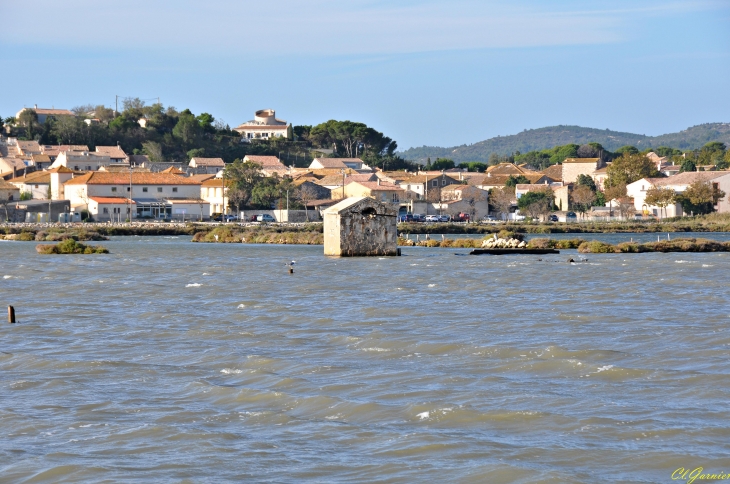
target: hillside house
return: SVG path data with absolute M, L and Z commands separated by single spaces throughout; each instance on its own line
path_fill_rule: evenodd
M 277 119 L 275 110 L 271 109 L 263 109 L 255 112 L 254 119 L 246 122 L 232 129 L 242 135 L 242 140 L 248 141 L 256 139 L 268 139 L 276 137 L 280 137 L 291 138 L 290 131 L 290 127 L 285 120 Z

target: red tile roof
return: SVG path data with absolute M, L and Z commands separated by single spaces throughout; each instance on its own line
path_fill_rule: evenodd
M 196 166 L 218 166 L 222 167 L 226 165 L 225 164 L 222 158 L 209 158 L 195 157 L 190 160 L 195 162 Z
M 122 204 L 126 205 L 130 203 L 129 198 L 119 197 L 103 197 L 91 196 L 90 199 L 98 203 L 103 204 Z M 133 204 L 137 203 L 133 200 L 131 202 Z
M 177 175 L 162 173 L 133 172 L 131 175 L 133 185 L 200 185 L 201 182 L 190 177 L 184 177 Z M 66 182 L 66 185 L 129 185 L 130 181 L 130 175 L 128 171 L 123 173 L 111 172 L 91 172 L 79 177 L 74 178 Z

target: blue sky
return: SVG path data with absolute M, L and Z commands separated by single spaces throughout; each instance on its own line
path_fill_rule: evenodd
M 551 125 L 567 124 L 656 135 L 707 122 L 730 122 L 730 7 L 728 0 L 662 1 L 507 1 L 471 0 L 431 1 L 329 0 L 260 2 L 227 0 L 171 1 L 26 0 L 22 2 L 0 2 L 0 18 L 6 18 L 0 38 L 0 116 L 11 116 L 24 106 L 68 108 L 87 103 L 113 105 L 116 94 L 152 100 L 159 96 L 163 104 L 209 113 L 233 126 L 251 118 L 255 109 L 275 108 L 279 117 L 296 124 L 316 124 L 333 118 L 364 122 L 398 141 L 400 149 L 424 145 L 451 146 Z

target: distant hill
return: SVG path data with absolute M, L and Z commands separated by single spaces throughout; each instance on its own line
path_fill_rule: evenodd
M 580 145 L 591 142 L 599 142 L 604 148 L 613 151 L 624 145 L 632 145 L 642 150 L 650 147 L 667 146 L 683 150 L 696 149 L 711 141 L 721 141 L 730 147 L 730 123 L 708 123 L 691 127 L 680 132 L 653 137 L 637 134 L 572 126 L 556 126 L 527 130 L 518 134 L 493 138 L 472 144 L 448 148 L 423 146 L 406 150 L 398 153 L 405 159 L 424 162 L 429 157 L 433 160 L 440 157 L 450 158 L 457 162 L 476 161 L 486 162 L 491 154 L 508 155 L 517 151 L 524 153 L 531 151 L 551 148 L 555 146 L 573 143 Z

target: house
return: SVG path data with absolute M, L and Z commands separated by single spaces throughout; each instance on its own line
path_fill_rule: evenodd
M 118 163 L 129 164 L 129 158 L 120 146 L 96 146 L 96 153 L 104 156 L 108 156 L 112 163 Z
M 668 206 L 663 210 L 656 206 L 647 205 L 645 202 L 647 190 L 653 187 L 673 189 L 676 193 L 682 193 L 693 183 L 700 181 L 710 183 L 713 187 L 726 193 L 725 197 L 715 206 L 718 212 L 725 213 L 730 212 L 730 171 L 715 171 L 711 172 L 685 172 L 665 178 L 644 178 L 627 185 L 627 196 L 634 198 L 634 206 L 637 211 L 645 214 L 661 217 L 663 211 L 667 217 L 683 216 L 682 204 L 676 203 Z
M 73 171 L 63 166 L 54 168 L 47 171 L 50 177 L 50 191 L 52 200 L 64 200 L 65 196 L 64 189 L 65 183 L 76 176 L 82 176 L 84 172 Z
M 484 190 L 487 190 L 495 188 L 501 188 L 505 186 L 508 180 L 512 177 L 524 176 L 528 180 L 530 184 L 541 184 L 550 183 L 551 179 L 544 174 L 537 172 L 532 173 L 523 173 L 519 175 L 509 174 L 498 174 L 488 173 L 480 181 L 476 182 L 478 187 Z
M 20 200 L 20 188 L 17 186 L 2 179 L 0 179 L 0 203 L 7 201 Z
M 209 217 L 209 203 L 201 198 L 201 182 L 191 178 L 171 174 L 136 172 L 121 173 L 96 171 L 68 180 L 64 185 L 65 196 L 71 203 L 72 210 L 79 211 L 88 209 L 94 218 L 105 215 L 91 210 L 100 207 L 89 202 L 93 197 L 133 199 L 134 203 L 133 218 L 175 219 L 204 218 Z M 121 212 L 126 215 L 126 211 Z
M 314 182 L 315 183 L 330 190 L 340 189 L 344 186 L 352 182 L 360 182 L 377 181 L 378 177 L 374 174 L 345 173 L 343 174 L 335 174 L 326 176 L 319 180 Z
M 379 181 L 358 182 L 352 182 L 344 186 L 345 197 L 369 197 L 384 203 L 398 204 L 404 196 L 405 192 L 402 188 L 396 185 Z M 332 197 L 336 199 L 338 190 L 332 190 Z
M 16 153 L 18 156 L 25 155 L 29 157 L 35 154 L 42 154 L 42 149 L 37 141 L 32 141 L 16 140 L 15 144 L 16 148 Z
M 81 170 L 86 171 L 97 171 L 101 167 L 111 164 L 111 160 L 108 156 L 87 151 L 63 151 L 58 156 L 55 161 L 51 164 L 51 168 L 57 168 L 62 166 L 77 171 Z
M 76 116 L 72 111 L 64 109 L 58 109 L 38 108 L 37 104 L 32 108 L 24 108 L 17 112 L 15 118 L 19 118 L 22 112 L 26 109 L 30 109 L 36 112 L 39 124 L 44 124 L 48 118 L 52 117 L 67 116 Z
M 30 161 L 30 166 L 35 166 L 37 170 L 43 170 L 49 168 L 53 162 L 48 155 L 44 154 L 32 154 Z
M 243 158 L 243 162 L 252 162 L 261 165 L 262 171 L 267 177 L 271 177 L 276 173 L 279 177 L 289 174 L 289 169 L 280 161 L 278 157 L 274 156 L 247 155 Z
M 27 167 L 27 166 L 22 159 L 11 157 L 0 157 L 0 178 L 9 176 L 11 175 L 15 177 L 16 173 L 23 172 Z
M 305 198 L 308 205 L 315 200 L 322 200 L 331 199 L 332 195 L 332 190 L 325 186 L 320 185 L 306 178 L 301 178 L 294 180 L 293 184 L 301 192 L 306 192 Z M 301 198 L 300 201 L 305 202 Z
M 593 179 L 597 189 L 603 192 L 605 185 L 605 183 L 608 177 L 608 173 L 607 170 L 611 163 L 609 162 L 603 167 L 594 171 L 590 176 Z
M 340 202 L 324 211 L 324 254 L 334 256 L 393 256 L 398 255 L 397 241 L 397 223 L 396 212 L 389 203 L 381 203 L 369 197 L 351 197 Z M 348 186 L 357 185 L 353 183 Z
M 565 183 L 575 183 L 579 175 L 585 175 L 590 176 L 597 170 L 603 167 L 603 164 L 600 158 L 566 158 L 562 164 L 562 181 Z
M 276 119 L 275 109 L 263 109 L 255 112 L 254 119 L 246 122 L 233 129 L 242 135 L 242 140 L 267 139 L 278 137 L 292 138 L 290 127 L 285 120 Z
M 359 158 L 314 158 L 309 167 L 312 170 L 327 169 L 352 169 L 361 172 L 371 172 L 372 168 L 367 165 Z
M 42 145 L 41 148 L 43 154 L 49 156 L 51 163 L 55 161 L 60 153 L 66 151 L 89 151 L 88 146 L 84 145 Z
M 210 204 L 210 214 L 219 214 L 224 212 L 224 195 L 227 195 L 227 188 L 224 193 L 223 186 L 223 179 L 214 177 L 201 182 L 201 198 Z
M 515 194 L 517 201 L 523 195 L 529 192 L 542 191 L 546 190 L 548 188 L 553 191 L 554 203 L 560 211 L 569 210 L 571 200 L 570 199 L 570 194 L 573 184 L 555 183 L 548 184 L 544 183 L 542 184 L 517 184 L 515 187 Z
M 121 197 L 109 197 L 91 196 L 88 201 L 88 211 L 96 221 L 111 221 L 122 222 L 129 218 L 130 209 L 134 219 L 136 215 L 136 202 L 127 198 Z
M 189 167 L 197 169 L 198 172 L 202 171 L 204 173 L 211 174 L 215 174 L 219 171 L 225 168 L 225 164 L 222 158 L 211 158 L 193 157 L 189 163 Z
M 49 172 L 45 171 L 37 171 L 24 176 L 10 179 L 9 182 L 19 188 L 21 194 L 26 193 L 30 194 L 30 199 L 49 199 L 50 180 L 51 176 Z
M 561 164 L 556 164 L 550 166 L 540 172 L 545 175 L 553 181 L 556 182 L 563 182 L 563 168 Z
M 148 156 L 146 155 L 129 155 L 129 162 L 131 166 L 148 166 L 149 163 L 151 163 Z
M 401 178 L 399 186 L 405 191 L 405 197 L 411 199 L 418 200 L 422 199 L 436 201 L 440 200 L 441 189 L 447 186 L 455 184 L 461 184 L 461 182 L 450 176 L 440 172 L 421 172 L 418 174 L 412 174 L 405 178 Z
M 441 200 L 438 204 L 438 209 L 443 213 L 445 209 L 447 214 L 454 215 L 461 213 L 465 213 L 469 215 L 472 220 L 476 220 L 489 214 L 488 196 L 488 192 L 477 187 L 468 185 L 462 185 L 452 184 L 441 189 Z

